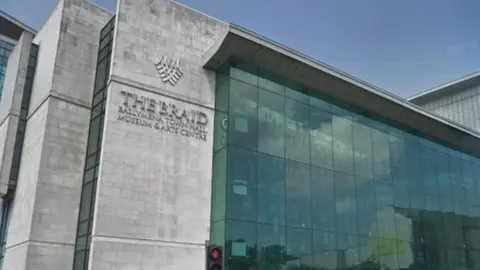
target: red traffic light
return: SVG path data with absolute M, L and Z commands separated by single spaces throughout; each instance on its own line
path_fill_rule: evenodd
M 210 256 L 212 260 L 216 261 L 221 259 L 221 252 L 219 248 L 213 248 L 210 252 Z

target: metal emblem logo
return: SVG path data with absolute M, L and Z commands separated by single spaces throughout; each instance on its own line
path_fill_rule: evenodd
M 169 60 L 167 56 L 163 56 L 161 60 L 157 60 L 154 64 L 160 76 L 161 80 L 165 83 L 169 82 L 172 86 L 174 85 L 179 81 L 183 74 L 183 72 L 180 67 L 180 63 L 179 59 L 173 59 L 173 58 Z

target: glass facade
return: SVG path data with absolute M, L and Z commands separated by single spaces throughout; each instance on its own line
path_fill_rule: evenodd
M 0 40 L 0 99 L 1 101 L 3 90 L 3 88 L 6 70 L 8 59 L 9 56 L 14 47 L 14 45 L 3 40 Z
M 224 247 L 226 270 L 331 269 L 479 269 L 480 263 L 480 160 L 413 134 L 366 112 L 348 106 L 288 80 L 238 62 L 231 62 L 217 75 L 212 197 L 211 228 L 210 242 Z
M 115 18 L 112 18 L 101 31 L 100 38 L 95 80 L 92 102 L 91 116 L 87 148 L 82 190 L 77 229 L 73 270 L 84 270 L 88 269 L 88 265 L 91 235 L 93 220 L 93 211 L 95 203 L 95 196 L 99 165 L 102 138 L 103 136 L 103 127 L 107 94 L 107 88 L 114 31 L 115 24 Z

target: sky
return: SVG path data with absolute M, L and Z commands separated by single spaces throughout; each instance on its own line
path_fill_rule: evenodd
M 311 0 L 178 0 L 183 4 L 224 21 L 234 23 L 280 43 L 309 56 L 402 97 L 407 97 L 480 70 L 480 1 L 476 0 Z M 40 28 L 57 2 L 56 0 L 0 0 L 0 9 L 36 29 Z M 94 0 L 94 2 L 112 11 L 115 11 L 116 0 Z

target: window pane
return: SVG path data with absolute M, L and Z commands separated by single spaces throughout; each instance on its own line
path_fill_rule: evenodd
M 291 161 L 287 161 L 286 166 L 286 215 L 287 225 L 305 228 L 311 228 L 311 223 L 310 208 L 311 204 L 310 199 L 310 170 L 309 166 L 298 162 Z
M 217 73 L 216 78 L 216 89 L 215 104 L 215 108 L 217 111 L 228 112 L 229 99 L 230 79 L 227 75 L 228 74 L 221 73 Z
M 89 217 L 91 209 L 92 202 L 93 182 L 90 182 L 90 183 L 83 185 L 80 209 L 79 221 L 83 221 L 87 219 Z
M 334 173 L 335 181 L 335 198 L 336 220 L 336 228 L 337 232 L 349 233 L 353 234 L 357 232 L 357 224 L 355 192 L 355 182 L 353 178 L 349 175 L 341 173 Z
M 231 145 L 253 150 L 257 149 L 257 126 L 258 128 L 257 114 L 258 92 L 256 87 L 236 80 L 231 80 L 230 91 L 230 106 L 229 135 L 229 140 Z
M 374 129 L 372 129 L 373 152 L 374 162 L 374 179 L 382 181 L 390 181 L 390 160 L 389 141 L 388 134 L 382 132 Z
M 354 172 L 353 159 L 353 144 L 352 123 L 351 121 L 338 116 L 333 115 L 333 137 L 334 159 L 334 168 L 339 171 L 351 174 L 355 173 Z
M 358 228 L 358 234 L 368 236 L 374 236 L 378 235 L 377 218 L 376 214 L 377 208 L 375 197 L 375 189 L 374 182 L 371 180 L 356 178 L 356 192 L 357 206 Z
M 369 179 L 373 179 L 373 163 L 372 144 L 371 129 L 367 126 L 357 123 L 353 123 L 354 152 L 354 159 L 355 175 L 364 178 Z
M 423 191 L 421 167 L 420 151 L 419 150 L 420 146 L 416 142 L 412 140 L 408 140 L 406 143 L 406 155 L 408 158 L 406 159 L 407 167 L 407 171 L 408 185 L 413 188 L 419 191 Z
M 226 238 L 225 232 L 226 228 L 226 224 L 225 220 L 220 220 L 222 221 L 217 221 L 212 223 L 211 225 L 210 236 L 210 244 L 215 245 L 224 246 L 225 242 L 225 236 Z
M 214 125 L 214 151 L 218 151 L 219 150 L 223 147 L 227 145 L 228 139 L 228 114 L 221 111 L 217 111 L 215 112 Z
M 285 225 L 285 159 L 273 157 L 268 155 L 259 155 L 258 174 L 258 221 L 262 222 Z
M 259 78 L 258 83 L 260 88 L 268 90 L 274 92 L 278 94 L 283 95 L 285 94 L 285 88 L 284 84 L 281 80 L 281 78 L 277 78 L 277 76 L 260 71 L 259 74 Z
M 237 79 L 237 80 L 248 83 L 252 85 L 257 86 L 258 84 L 258 78 L 257 73 L 258 73 L 257 69 L 245 64 L 241 63 L 232 63 L 232 67 L 230 70 L 230 74 L 231 78 Z
M 371 237 L 362 236 L 358 238 L 359 259 L 360 265 L 359 269 L 382 269 L 379 261 L 378 250 L 378 239 Z
M 377 182 L 375 185 L 376 192 L 377 212 L 377 217 L 379 233 L 379 237 L 385 238 L 396 239 L 395 232 L 395 211 L 393 205 L 394 200 L 393 195 L 393 190 L 391 185 L 387 183 L 381 182 Z
M 233 148 L 229 148 L 228 157 L 228 182 L 227 205 L 227 216 L 233 218 L 243 220 L 250 220 L 254 221 L 256 218 L 256 200 L 257 196 L 256 192 L 257 180 L 257 155 L 253 152 Z
M 227 181 L 227 151 L 225 148 L 214 154 L 213 174 L 212 203 L 212 221 L 217 221 L 225 218 L 226 195 Z
M 392 181 L 397 185 L 407 185 L 406 162 L 407 157 L 405 155 L 405 144 L 403 139 L 389 134 L 390 158 L 391 164 L 391 171 Z
M 314 266 L 318 269 L 336 269 L 337 265 L 337 254 L 335 234 L 330 232 L 317 231 L 313 231 L 313 256 Z
M 285 256 L 286 250 L 285 227 L 273 225 L 258 224 L 257 239 L 257 260 L 259 269 L 284 269 L 286 264 L 286 260 Z
M 107 72 L 107 68 L 109 64 L 109 63 L 108 59 L 104 59 L 103 61 L 98 64 L 96 74 L 95 88 L 95 92 L 100 89 L 104 87 L 106 79 L 106 76 L 108 76 Z
M 335 211 L 334 188 L 333 171 L 312 166 L 311 171 L 312 206 L 312 228 L 317 229 L 331 231 L 335 231 Z
M 304 267 L 312 267 L 312 231 L 307 229 L 293 228 L 287 228 L 287 266 L 291 269 L 304 269 Z
M 259 138 L 258 149 L 259 151 L 281 157 L 285 157 L 285 98 L 281 96 L 260 89 L 259 96 L 259 107 L 258 112 L 259 130 Z
M 339 252 L 339 269 L 351 269 L 356 266 L 359 262 L 358 253 L 358 241 L 356 235 L 338 234 L 336 235 L 337 245 L 337 249 Z
M 327 168 L 333 168 L 333 149 L 332 126 L 332 116 L 330 113 L 314 108 L 310 108 L 310 124 L 311 164 Z
M 237 221 L 228 221 L 227 224 L 225 254 L 227 269 L 236 270 L 240 270 L 249 269 L 255 265 L 256 250 L 255 246 L 256 244 L 256 224 L 254 223 Z
M 437 154 L 434 150 L 427 147 L 422 147 L 422 153 L 421 157 L 422 161 L 422 177 L 423 177 L 425 193 L 435 196 L 439 196 L 438 195 L 437 172 L 435 158 Z
M 386 267 L 386 269 L 398 269 L 397 266 L 398 262 L 397 257 L 397 241 L 393 240 L 385 239 L 379 239 L 378 248 L 380 255 L 380 263 Z
M 308 105 L 288 99 L 286 101 L 286 156 L 287 158 L 308 163 L 310 162 L 310 146 L 309 139 L 310 135 L 309 124 L 309 110 Z
M 102 117 L 98 117 L 91 121 L 89 134 L 89 138 L 87 155 L 89 155 L 95 153 L 98 149 L 99 136 Z

